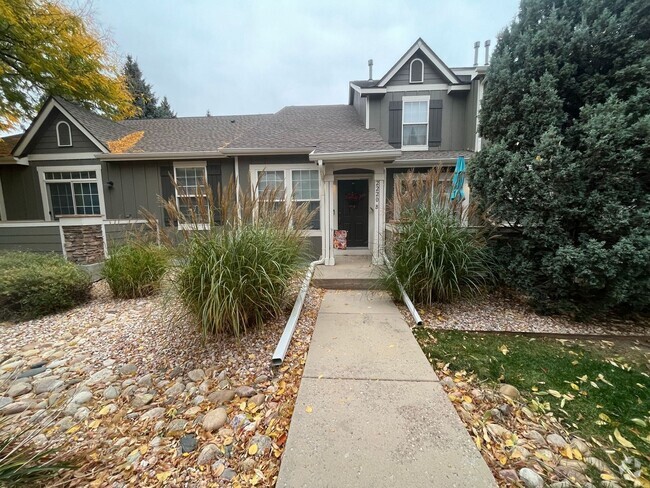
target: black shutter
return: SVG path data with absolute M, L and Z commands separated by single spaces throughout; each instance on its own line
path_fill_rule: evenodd
M 441 145 L 442 119 L 442 100 L 430 100 L 429 113 L 429 147 L 436 147 Z
M 213 216 L 215 224 L 221 224 L 221 214 L 219 204 L 220 204 L 221 182 L 221 164 L 207 164 L 207 183 L 211 189 L 215 206 L 213 210 Z
M 402 128 L 402 101 L 391 101 L 389 104 L 389 144 L 396 148 L 401 148 Z
M 173 173 L 173 166 L 160 166 L 161 186 L 161 197 L 166 201 L 175 196 L 175 191 L 174 186 L 172 181 Z M 169 216 L 167 212 L 161 207 L 163 221 L 163 225 L 167 227 L 171 225 Z

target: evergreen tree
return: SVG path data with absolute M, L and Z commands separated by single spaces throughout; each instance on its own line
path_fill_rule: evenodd
M 172 110 L 170 105 L 166 96 L 164 96 L 163 99 L 157 109 L 157 118 L 176 118 L 176 113 Z
M 505 282 L 527 293 L 543 311 L 592 312 L 611 309 L 647 310 L 650 306 L 650 4 L 645 0 L 522 0 L 517 18 L 500 36 L 487 76 L 480 117 L 480 133 L 489 142 L 468 167 L 474 196 L 484 208 L 490 209 L 496 222 L 507 222 L 516 235 L 496 245 Z
M 166 97 L 164 97 L 162 103 L 158 106 L 158 100 L 154 93 L 151 85 L 146 82 L 137 62 L 132 56 L 128 55 L 123 71 L 127 86 L 132 96 L 134 105 L 137 113 L 131 118 L 138 119 L 165 118 L 177 117 L 172 110 Z

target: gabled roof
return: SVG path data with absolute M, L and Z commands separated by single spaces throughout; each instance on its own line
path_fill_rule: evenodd
M 108 141 L 118 139 L 129 133 L 129 130 L 118 123 L 98 115 L 84 108 L 59 97 L 50 97 L 43 106 L 28 129 L 17 143 L 13 151 L 14 156 L 21 157 L 29 144 L 53 109 L 58 110 L 96 145 L 99 151 L 108 153 Z
M 379 81 L 376 86 L 379 87 L 384 87 L 390 80 L 408 61 L 418 50 L 421 50 L 426 57 L 441 73 L 450 84 L 456 84 L 461 82 L 453 72 L 420 37 L 418 39 L 397 62 Z

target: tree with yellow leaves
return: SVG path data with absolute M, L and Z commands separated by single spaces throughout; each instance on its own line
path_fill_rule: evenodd
M 15 128 L 21 120 L 33 118 L 46 95 L 58 95 L 109 117 L 117 119 L 131 115 L 134 109 L 130 94 L 119 72 L 118 64 L 113 61 L 108 50 L 109 41 L 100 34 L 93 24 L 89 14 L 81 10 L 74 10 L 57 0 L 0 0 L 0 132 Z

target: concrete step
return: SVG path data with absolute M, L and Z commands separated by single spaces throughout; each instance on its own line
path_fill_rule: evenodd
M 327 289 L 352 290 L 364 290 L 381 289 L 381 284 L 379 279 L 381 272 L 381 267 L 372 265 L 370 256 L 337 256 L 335 266 L 317 266 L 311 283 L 315 286 Z

